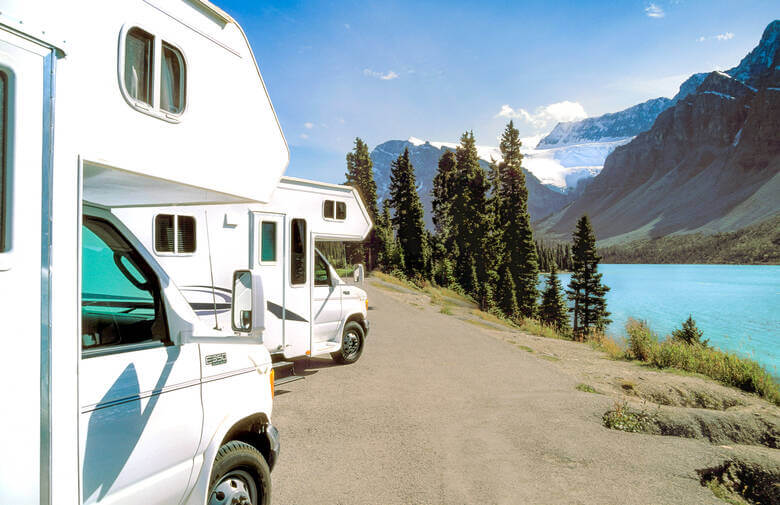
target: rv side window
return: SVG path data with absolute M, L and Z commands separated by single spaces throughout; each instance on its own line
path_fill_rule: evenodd
M 291 273 L 290 277 L 292 285 L 299 284 L 305 284 L 306 280 L 306 221 L 303 219 L 293 219 L 291 223 L 291 242 L 290 246 L 291 256 Z
M 194 217 L 190 216 L 177 216 L 166 214 L 160 214 L 155 217 L 154 226 L 154 238 L 155 250 L 157 253 L 176 254 L 190 254 L 195 252 L 196 248 L 196 222 Z
M 317 251 L 315 254 L 314 281 L 314 286 L 330 286 L 330 272 L 327 263 L 321 254 Z
M 264 221 L 261 224 L 261 253 L 260 262 L 276 262 L 276 223 Z
M 325 219 L 333 219 L 334 217 L 334 201 L 330 200 L 325 200 L 324 203 L 323 214 Z
M 86 351 L 112 346 L 120 346 L 168 340 L 168 331 L 162 303 L 159 282 L 153 271 L 138 253 L 112 225 L 101 219 L 85 216 L 82 228 L 82 349 Z
M 345 220 L 346 218 L 346 203 L 344 202 L 336 202 L 336 219 L 341 220 Z
M 162 42 L 162 71 L 160 85 L 160 106 L 162 110 L 175 114 L 179 114 L 183 112 L 185 103 L 185 70 L 184 59 L 180 51 L 167 43 Z
M 7 77 L 5 73 L 0 72 L 0 253 L 8 250 L 8 228 L 6 225 L 7 213 L 6 190 L 6 180 L 7 176 L 6 171 L 6 129 Z
M 153 36 L 139 28 L 135 27 L 128 31 L 126 37 L 124 78 L 127 93 L 134 99 L 152 106 L 152 61 L 154 40 Z

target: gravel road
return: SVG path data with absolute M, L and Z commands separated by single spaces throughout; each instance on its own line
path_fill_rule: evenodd
M 274 504 L 688 504 L 723 504 L 701 485 L 696 470 L 722 463 L 725 449 L 699 440 L 626 433 L 603 428 L 600 416 L 614 405 L 614 398 L 574 390 L 578 380 L 538 354 L 529 353 L 496 337 L 491 331 L 441 313 L 436 306 L 409 303 L 394 293 L 373 283 L 368 285 L 371 331 L 363 356 L 355 365 L 337 366 L 329 358 L 298 362 L 298 369 L 307 379 L 279 386 L 275 400 L 274 423 L 281 432 L 282 454 L 273 475 Z

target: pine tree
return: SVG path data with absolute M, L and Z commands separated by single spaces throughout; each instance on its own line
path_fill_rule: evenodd
M 347 171 L 345 175 L 346 179 L 346 185 L 356 188 L 372 220 L 376 223 L 379 216 L 377 198 L 377 188 L 373 171 L 373 164 L 366 144 L 360 138 L 356 138 L 354 150 L 346 154 Z M 347 256 L 352 261 L 364 261 L 368 269 L 373 269 L 379 247 L 379 242 L 375 228 L 369 234 L 365 241 L 361 243 L 347 243 Z
M 433 179 L 431 195 L 432 197 L 432 218 L 436 234 L 445 242 L 449 239 L 449 209 L 453 183 L 456 167 L 456 160 L 455 153 L 451 151 L 446 151 L 439 160 L 437 172 Z
M 560 333 L 566 334 L 570 331 L 570 327 L 568 311 L 564 297 L 563 288 L 558 278 L 556 264 L 553 262 L 550 266 L 550 271 L 545 288 L 542 294 L 542 299 L 540 307 L 540 320 L 544 323 L 555 328 Z
M 423 208 L 416 190 L 416 184 L 414 168 L 409 159 L 408 147 L 391 165 L 390 203 L 395 211 L 391 221 L 396 231 L 397 239 L 403 252 L 406 273 L 410 276 L 425 275 L 425 269 L 427 249 L 426 238 L 423 216 Z
M 606 302 L 605 295 L 610 289 L 601 283 L 602 274 L 597 272 L 598 264 L 601 258 L 596 252 L 595 241 L 595 235 L 587 215 L 578 220 L 576 229 L 573 235 L 572 256 L 572 276 L 567 292 L 569 299 L 573 301 L 574 305 L 570 310 L 573 314 L 574 337 L 581 339 L 593 330 L 601 331 L 612 321 L 607 317 L 611 314 L 606 310 Z
M 528 196 L 522 165 L 521 143 L 519 137 L 519 132 L 510 121 L 501 137 L 500 148 L 503 158 L 497 169 L 500 179 L 498 200 L 500 207 L 497 217 L 501 227 L 500 237 L 505 251 L 505 259 L 516 286 L 516 296 L 520 314 L 524 317 L 534 317 L 536 313 L 538 293 L 537 285 L 539 269 L 536 245 L 534 241 L 527 204 Z
M 402 251 L 396 239 L 394 230 L 392 225 L 389 205 L 387 199 L 383 203 L 383 211 L 378 217 L 375 225 L 377 234 L 378 244 L 378 264 L 387 272 L 398 271 L 403 272 L 405 267 Z
M 499 278 L 497 298 L 498 298 L 499 307 L 505 316 L 513 320 L 517 319 L 520 315 L 516 297 L 516 286 L 508 266 L 504 266 L 502 270 Z
M 686 321 L 683 321 L 682 328 L 673 330 L 672 335 L 673 340 L 680 342 L 683 342 L 689 345 L 695 345 L 707 347 L 709 340 L 707 339 L 703 339 L 703 332 L 697 326 L 691 315 L 690 314 Z
M 485 255 L 490 223 L 490 218 L 487 203 L 488 182 L 485 172 L 479 163 L 473 132 L 466 132 L 461 137 L 461 142 L 455 153 L 456 165 L 450 188 L 449 210 L 450 230 L 452 241 L 451 249 L 453 256 L 457 281 L 465 291 L 475 297 L 482 308 L 489 308 L 492 304 L 492 286 L 486 285 L 491 282 L 492 270 L 495 265 L 490 262 L 490 255 Z

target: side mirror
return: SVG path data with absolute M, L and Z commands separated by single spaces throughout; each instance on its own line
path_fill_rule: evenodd
M 232 326 L 233 330 L 242 333 L 259 334 L 264 330 L 265 304 L 262 281 L 260 275 L 249 270 L 238 270 L 234 272 L 233 279 L 231 312 Z
M 364 267 L 362 264 L 356 264 L 353 273 L 353 279 L 355 284 L 359 286 L 363 285 L 365 276 Z

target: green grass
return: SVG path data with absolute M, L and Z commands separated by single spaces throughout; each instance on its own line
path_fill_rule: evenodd
M 529 353 L 534 353 L 535 351 L 531 348 L 527 346 L 519 344 L 515 344 L 518 348 L 525 351 Z
M 591 386 L 587 384 L 582 383 L 575 385 L 575 389 L 584 392 L 596 394 L 601 394 L 601 393 Z
M 540 356 L 541 358 L 549 361 L 554 362 L 560 361 L 560 358 L 557 357 L 552 355 L 545 354 L 541 354 Z
M 605 413 L 602 418 L 603 424 L 608 428 L 633 433 L 638 433 L 646 431 L 648 426 L 652 419 L 651 415 L 644 411 L 638 411 L 628 406 L 627 402 L 616 402 L 613 408 Z
M 667 370 L 672 369 L 685 372 L 700 374 L 751 393 L 754 393 L 780 407 L 780 386 L 768 371 L 755 361 L 737 355 L 733 353 L 701 345 L 692 345 L 667 339 L 661 342 L 645 323 L 631 319 L 627 324 L 628 342 L 627 356 L 644 362 L 657 368 Z
M 707 486 L 717 498 L 732 505 L 749 505 L 749 502 L 745 501 L 738 495 L 716 480 L 707 481 Z
M 442 305 L 440 309 L 440 313 L 443 314 L 448 315 L 452 315 L 452 311 L 449 305 Z

